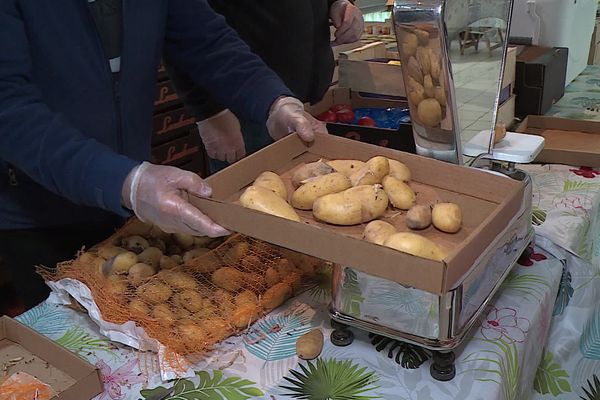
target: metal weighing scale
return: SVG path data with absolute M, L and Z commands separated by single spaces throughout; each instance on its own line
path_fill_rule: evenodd
M 483 252 L 455 288 L 440 295 L 409 287 L 344 266 L 334 265 L 333 294 L 330 312 L 334 329 L 331 335 L 332 343 L 341 346 L 351 344 L 353 337 L 349 326 L 428 349 L 433 355 L 430 370 L 432 377 L 441 381 L 451 380 L 455 376 L 454 351 L 466 338 L 521 255 L 532 242 L 534 234 L 531 222 L 532 183 L 528 174 L 516 167 L 516 163 L 530 163 L 543 148 L 543 137 L 508 132 L 503 140 L 494 146 L 494 135 L 507 49 L 506 39 L 512 12 L 513 0 L 396 0 L 393 9 L 396 36 L 402 65 L 402 74 L 407 92 L 417 154 L 482 170 L 526 183 L 525 194 L 520 209 L 507 224 L 504 230 Z M 435 99 L 442 111 L 441 116 L 434 107 L 427 112 L 419 109 L 420 102 L 427 97 Z M 353 306 L 358 287 L 364 300 L 359 308 Z M 468 45 L 474 40 L 480 41 L 479 46 Z

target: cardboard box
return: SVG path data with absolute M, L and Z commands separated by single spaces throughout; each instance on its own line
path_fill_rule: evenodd
M 533 46 L 527 46 L 521 50 L 517 56 L 515 92 L 517 96 L 515 113 L 517 117 L 523 118 L 529 115 L 542 115 L 548 111 L 552 105 L 560 99 L 564 94 L 568 55 L 568 48 L 549 48 Z
M 308 147 L 295 135 L 290 135 L 208 178 L 207 181 L 213 189 L 213 195 L 210 199 L 193 196 L 190 201 L 218 223 L 227 228 L 268 242 L 343 265 L 408 286 L 438 294 L 442 294 L 457 286 L 479 257 L 505 228 L 508 222 L 516 215 L 523 201 L 525 184 L 482 171 L 329 135 L 319 137 Z M 244 208 L 236 203 L 241 193 L 261 173 L 268 170 L 278 172 L 291 191 L 290 170 L 303 162 L 311 162 L 320 159 L 352 159 L 367 160 L 377 154 L 404 162 L 412 172 L 411 186 L 418 194 L 419 204 L 433 204 L 440 201 L 456 202 L 464 210 L 462 230 L 455 234 L 444 234 L 431 227 L 419 232 L 447 249 L 449 253 L 443 263 L 416 257 L 361 240 L 364 225 L 341 227 L 315 222 L 310 211 L 297 211 L 303 222 L 291 221 Z M 389 209 L 384 219 L 393 221 L 399 227 L 404 226 L 405 214 Z
M 8 369 L 7 374 L 9 376 L 16 372 L 25 372 L 35 377 L 44 383 L 49 384 L 57 394 L 52 400 L 74 400 L 91 399 L 102 392 L 103 388 L 99 372 L 95 367 L 59 345 L 7 316 L 2 316 L 0 320 L 0 365 L 6 365 L 9 361 L 23 357 L 23 359 Z
M 513 94 L 514 90 L 516 75 L 517 48 L 513 46 L 509 46 L 507 50 L 505 66 L 501 88 L 505 88 L 510 87 L 510 93 Z
M 157 83 L 156 88 L 154 105 L 155 109 L 155 112 L 165 110 L 176 105 L 180 104 L 176 91 L 170 80 L 166 81 Z
M 515 120 L 515 108 L 516 96 L 512 95 L 509 99 L 505 101 L 499 106 L 497 114 L 497 123 L 502 123 L 508 130 L 512 126 Z
M 411 123 L 402 123 L 397 130 L 381 128 L 360 126 L 340 123 L 328 123 L 327 127 L 330 134 L 341 136 L 376 145 L 414 153 L 416 152 Z M 338 88 L 330 88 L 321 101 L 311 106 L 305 106 L 306 111 L 315 116 L 327 111 L 332 106 L 338 104 L 350 104 L 354 108 L 366 107 L 371 108 L 408 108 L 408 104 L 403 100 L 362 96 L 358 93 L 345 88 Z
M 152 144 L 155 145 L 162 144 L 182 135 L 187 135 L 191 130 L 195 128 L 195 119 L 183 106 L 177 109 L 163 113 L 158 114 L 153 117 L 153 129 Z
M 544 148 L 534 162 L 561 164 L 576 166 L 600 167 L 600 122 L 586 121 L 540 116 L 529 116 L 518 127 L 517 132 L 521 132 L 543 136 L 545 140 Z
M 183 136 L 162 145 L 154 147 L 152 150 L 153 162 L 159 164 L 175 166 L 179 166 L 188 163 L 197 157 L 200 157 L 202 153 L 202 146 L 197 129 L 193 129 Z

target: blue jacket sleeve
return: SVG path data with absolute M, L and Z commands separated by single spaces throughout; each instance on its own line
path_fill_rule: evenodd
M 167 27 L 164 53 L 168 63 L 180 70 L 186 72 L 194 83 L 209 90 L 216 100 L 237 114 L 259 122 L 266 121 L 269 109 L 275 99 L 282 95 L 292 96 L 291 92 L 274 72 L 268 68 L 260 58 L 252 53 L 249 47 L 242 41 L 234 30 L 227 25 L 225 19 L 213 11 L 205 0 L 169 0 Z
M 55 113 L 44 103 L 42 95 L 32 82 L 30 74 L 32 66 L 25 27 L 15 0 L 0 1 L 0 77 L 0 158 L 18 168 L 44 187 L 78 204 L 100 207 L 125 216 L 130 215 L 121 205 L 121 193 L 122 185 L 127 175 L 137 162 L 116 153 L 106 146 L 86 136 L 73 127 L 66 119 Z

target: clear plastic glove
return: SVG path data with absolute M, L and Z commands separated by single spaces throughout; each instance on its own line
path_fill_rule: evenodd
M 247 155 L 239 121 L 235 115 L 227 109 L 217 114 L 197 123 L 199 133 L 207 153 L 210 158 L 228 162 L 231 164 Z
M 122 201 L 125 206 L 133 211 L 141 221 L 154 224 L 166 233 L 183 233 L 198 236 L 218 237 L 228 235 L 228 231 L 218 225 L 188 202 L 188 193 L 206 197 L 212 194 L 211 188 L 196 174 L 173 167 L 156 165 L 144 162 L 130 172 L 125 181 L 122 191 Z
M 315 135 L 322 134 L 328 134 L 327 126 L 326 123 L 317 119 L 310 114 L 305 111 L 304 113 L 306 118 L 309 122 Z
M 292 97 L 280 97 L 272 105 L 266 125 L 270 136 L 276 141 L 286 136 L 292 132 L 296 132 L 304 142 L 312 142 L 314 138 L 313 124 L 309 120 L 304 110 L 304 104 L 297 99 Z
M 333 23 L 336 28 L 335 35 L 336 38 L 332 45 L 338 45 L 357 42 L 361 38 L 364 28 L 364 22 L 363 15 L 360 9 L 349 1 L 347 0 L 336 0 L 330 8 L 330 17 Z

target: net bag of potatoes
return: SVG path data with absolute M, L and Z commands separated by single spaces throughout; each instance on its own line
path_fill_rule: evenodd
M 228 337 L 244 330 L 261 316 L 279 306 L 304 286 L 322 265 L 320 260 L 268 244 L 261 241 L 237 234 L 224 239 L 215 239 L 168 234 L 134 219 L 107 240 L 80 254 L 75 260 L 59 264 L 55 270 L 39 269 L 40 273 L 46 281 L 56 281 L 66 278 L 78 280 L 88 287 L 104 321 L 120 324 L 130 321 L 143 328 L 147 334 L 171 351 L 184 356 L 200 355 Z

